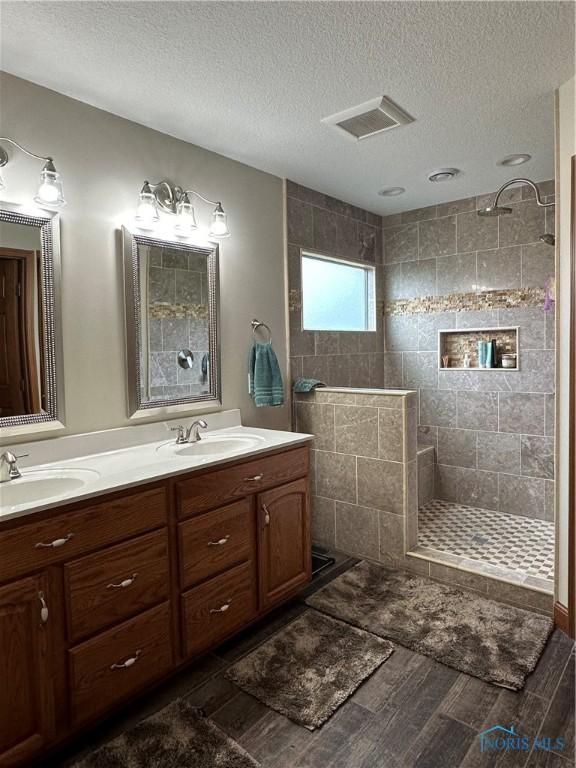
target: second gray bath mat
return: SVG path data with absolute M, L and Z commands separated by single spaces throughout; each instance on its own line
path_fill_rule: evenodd
M 523 688 L 527 676 L 534 670 L 553 627 L 553 622 L 546 617 L 501 603 L 421 577 L 362 561 L 305 600 L 311 607 L 430 657 L 462 672 L 499 686 L 515 690 Z
M 270 707 L 311 730 L 323 724 L 336 710 L 393 652 L 393 645 L 379 637 L 314 611 L 309 610 L 230 668 L 224 675 L 244 690 Z

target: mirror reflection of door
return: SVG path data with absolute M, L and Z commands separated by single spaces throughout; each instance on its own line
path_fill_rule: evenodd
M 0 417 L 7 417 L 38 413 L 43 409 L 41 382 L 43 377 L 40 339 L 42 334 L 39 298 L 40 236 L 37 228 L 3 222 L 0 231 Z M 29 247 L 12 247 L 18 245 Z
M 0 350 L 0 416 L 13 416 L 40 412 L 41 407 L 39 385 L 40 375 L 34 330 L 36 311 L 34 291 L 37 256 L 36 251 L 0 248 Z

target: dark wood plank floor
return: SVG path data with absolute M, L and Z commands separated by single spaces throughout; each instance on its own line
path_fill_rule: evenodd
M 295 601 L 271 615 L 255 627 L 228 642 L 174 680 L 67 749 L 63 754 L 43 763 L 43 768 L 62 768 L 177 697 L 185 695 L 192 704 L 203 707 L 208 715 L 255 757 L 266 768 L 565 768 L 574 766 L 575 655 L 573 643 L 558 630 L 553 635 L 537 667 L 523 691 L 518 693 L 497 688 L 401 647 L 368 679 L 322 728 L 310 733 L 245 693 L 224 678 L 225 668 L 306 610 L 301 601 Z M 519 735 L 564 740 L 565 749 L 553 751 L 534 750 L 481 751 L 479 732 L 494 725 L 513 726 Z M 344 560 L 310 586 L 311 592 L 355 562 Z

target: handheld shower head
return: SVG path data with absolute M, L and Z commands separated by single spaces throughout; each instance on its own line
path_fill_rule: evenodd
M 503 206 L 491 205 L 477 211 L 479 216 L 488 217 L 495 217 L 503 215 L 512 213 L 512 208 Z

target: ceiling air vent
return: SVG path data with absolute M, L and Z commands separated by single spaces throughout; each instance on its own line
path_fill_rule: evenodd
M 322 119 L 323 123 L 333 127 L 354 140 L 360 140 L 414 121 L 410 115 L 396 105 L 388 97 L 380 97 Z

